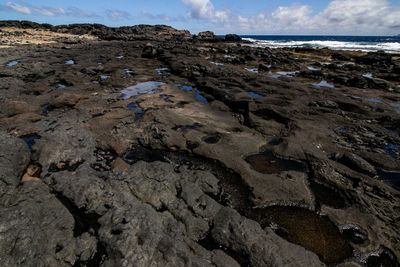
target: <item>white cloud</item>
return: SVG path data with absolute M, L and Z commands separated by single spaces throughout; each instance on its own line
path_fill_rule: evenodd
M 183 3 L 189 7 L 188 17 L 190 18 L 199 19 L 204 19 L 209 20 L 216 23 L 221 22 L 226 22 L 229 18 L 230 16 L 229 11 L 223 10 L 215 10 L 214 6 L 210 0 L 182 0 Z
M 118 10 L 107 10 L 107 15 L 109 20 L 110 19 L 112 21 L 118 21 L 122 19 L 127 19 L 131 17 L 130 13 L 124 11 Z
M 316 26 L 332 28 L 336 27 L 348 32 L 354 31 L 355 32 L 364 32 L 370 29 L 383 30 L 390 28 L 400 27 L 400 7 L 391 7 L 388 1 L 384 0 L 365 0 L 361 1 L 351 0 L 333 0 L 328 6 L 328 7 L 314 18 L 314 23 Z
M 20 13 L 27 14 L 34 14 L 32 15 L 38 14 L 51 17 L 54 16 L 66 15 L 69 16 L 81 18 L 88 18 L 97 17 L 94 13 L 79 9 L 75 7 L 70 7 L 66 10 L 62 8 L 58 7 L 37 6 L 33 5 L 23 5 L 16 3 L 11 2 L 7 2 L 6 5 L 5 10 L 13 10 Z
M 94 13 L 79 9 L 80 8 L 73 7 L 69 7 L 67 11 L 67 15 L 70 16 L 80 18 L 89 18 L 98 17 Z
M 166 22 L 170 22 L 171 20 L 172 19 L 168 16 L 161 14 L 154 14 L 150 13 L 146 10 L 142 10 L 141 13 L 144 16 L 149 18 L 153 20 L 160 20 Z
M 26 6 L 21 5 L 16 3 L 11 2 L 7 2 L 6 5 L 8 7 L 17 12 L 25 14 L 31 14 L 31 10 Z
M 332 34 L 353 34 L 357 35 L 366 34 L 397 34 L 400 30 L 400 5 L 394 6 L 387 0 L 332 0 L 324 10 L 317 14 L 312 15 L 312 7 L 308 5 L 294 4 L 290 6 L 281 6 L 272 12 L 262 12 L 249 16 L 245 16 L 238 14 L 234 15 L 228 10 L 216 10 L 211 0 L 182 0 L 183 3 L 188 6 L 189 10 L 187 14 L 189 18 L 207 20 L 214 23 L 214 30 L 221 32 L 252 33 L 265 34 Z
M 57 8 L 49 7 L 40 6 L 36 7 L 32 7 L 33 10 L 41 14 L 46 16 L 50 16 L 65 15 L 66 13 L 64 9 L 62 8 Z

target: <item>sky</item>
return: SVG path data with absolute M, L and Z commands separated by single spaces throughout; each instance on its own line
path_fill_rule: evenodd
M 127 1 L 117 0 L 64 0 L 6 1 L 0 0 L 0 20 L 28 20 L 41 23 L 49 23 L 54 25 L 78 23 L 98 23 L 113 27 L 143 24 L 166 24 L 178 29 L 185 29 L 196 35 L 200 31 L 212 30 L 217 34 L 235 33 L 240 34 L 252 34 L 331 35 L 395 35 L 400 34 L 400 0 L 311 0 L 307 1 L 299 0 L 245 0 L 151 0 L 141 1 L 131 0 Z

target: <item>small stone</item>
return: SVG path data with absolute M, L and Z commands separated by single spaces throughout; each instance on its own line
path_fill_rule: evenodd
M 130 165 L 120 158 L 118 157 L 113 161 L 112 166 L 113 170 L 115 168 L 119 169 L 123 171 L 127 171 L 129 169 Z

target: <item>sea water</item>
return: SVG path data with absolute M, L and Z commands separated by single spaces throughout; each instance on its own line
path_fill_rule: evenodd
M 294 36 L 276 35 L 242 35 L 241 37 L 245 40 L 252 42 L 248 45 L 259 47 L 279 48 L 288 47 L 303 47 L 322 48 L 326 47 L 331 49 L 342 50 L 350 50 L 354 51 L 358 50 L 365 51 L 375 51 L 382 50 L 389 53 L 400 53 L 400 37 L 396 36 L 316 36 L 298 35 Z

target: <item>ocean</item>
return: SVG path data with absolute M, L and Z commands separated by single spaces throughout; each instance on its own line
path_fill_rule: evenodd
M 275 35 L 241 35 L 240 37 L 253 43 L 252 46 L 276 48 L 289 47 L 305 47 L 322 48 L 326 47 L 331 49 L 342 50 L 346 50 L 377 51 L 382 50 L 389 53 L 400 53 L 400 36 L 305 36 L 297 35 L 293 36 Z

